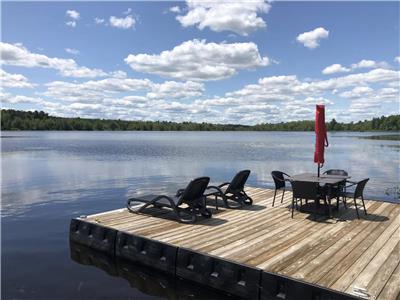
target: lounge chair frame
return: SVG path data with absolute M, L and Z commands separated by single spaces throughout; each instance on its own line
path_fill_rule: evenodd
M 174 197 L 163 195 L 157 196 L 150 200 L 143 198 L 130 198 L 127 202 L 127 209 L 133 213 L 143 213 L 145 209 L 151 206 L 161 209 L 165 207 L 170 208 L 175 214 L 180 222 L 185 223 L 195 223 L 197 220 L 197 215 L 201 215 L 209 219 L 212 215 L 211 211 L 206 208 L 206 197 L 204 196 L 204 192 L 209 182 L 210 178 L 208 177 L 200 177 L 191 181 L 185 189 L 179 189 Z M 145 204 L 139 207 L 137 206 L 132 206 L 132 202 L 138 202 Z M 181 208 L 180 206 L 185 203 L 187 207 Z
M 209 186 L 206 190 L 216 190 L 213 192 L 208 192 L 207 195 L 215 197 L 216 209 L 218 209 L 218 198 L 221 198 L 223 200 L 225 207 L 230 208 L 240 208 L 244 206 L 248 206 L 253 204 L 252 198 L 244 191 L 244 187 L 247 180 L 250 174 L 250 170 L 242 170 L 235 175 L 231 182 L 226 182 L 221 184 L 217 186 Z M 230 204 L 229 200 L 234 201 L 235 205 Z M 222 188 L 226 186 L 228 187 L 223 191 Z

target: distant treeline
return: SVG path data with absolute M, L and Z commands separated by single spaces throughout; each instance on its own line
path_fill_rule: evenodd
M 265 123 L 251 126 L 231 124 L 220 124 L 202 123 L 184 122 L 180 123 L 163 121 L 131 121 L 117 120 L 95 119 L 53 117 L 42 111 L 33 111 L 35 112 L 1 109 L 1 130 L 74 130 L 101 131 L 105 130 L 140 131 L 314 131 L 314 121 L 310 120 L 275 123 Z M 384 116 L 354 123 L 339 123 L 334 119 L 327 123 L 327 127 L 329 131 L 396 131 L 400 130 L 400 115 L 392 115 L 387 117 Z

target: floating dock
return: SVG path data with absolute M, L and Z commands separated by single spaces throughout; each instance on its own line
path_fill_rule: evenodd
M 148 214 L 135 214 L 123 209 L 72 219 L 70 227 L 70 240 L 106 253 L 113 257 L 124 259 L 147 266 L 247 299 L 300 299 L 309 300 L 370 299 L 398 299 L 400 290 L 400 204 L 379 201 L 365 200 L 368 216 L 360 209 L 361 219 L 357 219 L 355 209 L 349 198 L 347 210 L 342 206 L 333 218 L 319 217 L 315 221 L 311 215 L 295 211 L 294 218 L 290 216 L 291 192 L 286 192 L 282 204 L 278 193 L 274 208 L 272 202 L 274 190 L 250 187 L 245 190 L 254 199 L 254 205 L 236 210 L 220 207 L 218 211 L 214 209 L 212 219 L 201 219 L 195 224 L 178 223 L 170 212 L 154 208 L 148 209 Z M 209 204 L 213 207 L 213 199 Z

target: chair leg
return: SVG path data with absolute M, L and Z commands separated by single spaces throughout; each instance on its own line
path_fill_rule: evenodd
M 363 196 L 361 196 L 362 202 L 364 209 L 365 215 L 367 215 L 367 212 L 364 201 Z
M 277 191 L 275 188 L 274 196 L 272 206 L 273 208 L 274 206 L 275 199 Z
M 314 209 L 314 220 L 316 220 L 317 212 L 317 206 L 318 200 L 315 200 Z
M 338 212 L 339 210 L 339 196 L 337 196 L 336 201 L 337 199 L 336 208 Z
M 294 205 L 295 199 L 296 198 L 292 197 L 292 216 L 291 216 L 293 219 L 294 209 Z
M 355 206 L 358 219 L 360 219 L 360 218 L 357 205 L 356 200 L 356 198 L 354 198 L 354 204 Z
M 281 203 L 283 203 L 284 196 L 285 192 L 285 189 L 283 189 L 282 198 L 281 199 Z

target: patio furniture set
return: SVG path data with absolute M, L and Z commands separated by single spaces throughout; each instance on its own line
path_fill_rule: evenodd
M 281 203 L 283 199 L 285 191 L 289 188 L 286 183 L 290 182 L 292 193 L 292 218 L 295 208 L 299 208 L 298 201 L 300 201 L 300 208 L 303 207 L 302 202 L 303 198 L 307 202 L 310 200 L 314 201 L 314 218 L 321 209 L 331 217 L 332 199 L 336 199 L 336 209 L 339 210 L 339 203 L 342 198 L 345 209 L 347 206 L 347 199 L 352 198 L 358 219 L 360 218 L 358 208 L 357 199 L 360 199 L 366 216 L 367 213 L 364 202 L 363 192 L 366 184 L 370 178 L 367 178 L 357 182 L 348 180 L 350 177 L 346 171 L 337 169 L 331 169 L 318 176 L 312 173 L 303 173 L 291 176 L 281 171 L 273 171 L 271 174 L 274 180 L 275 186 L 275 192 L 272 206 L 274 206 L 276 195 L 278 190 L 282 190 Z M 354 191 L 347 191 L 351 187 L 355 187 Z M 321 205 L 321 201 L 323 201 L 324 206 Z
M 149 207 L 164 208 L 168 208 L 173 211 L 177 219 L 183 223 L 195 223 L 199 214 L 205 218 L 211 218 L 212 214 L 211 210 L 207 208 L 207 199 L 214 198 L 215 204 L 215 209 L 218 210 L 219 205 L 217 200 L 221 200 L 226 208 L 239 209 L 245 206 L 251 206 L 253 202 L 252 198 L 246 194 L 244 188 L 247 180 L 250 174 L 250 170 L 244 170 L 237 173 L 230 182 L 226 182 L 217 186 L 209 185 L 210 177 L 200 177 L 193 180 L 189 183 L 185 189 L 179 189 L 176 194 L 171 196 L 163 195 L 147 195 L 128 199 L 127 208 L 130 212 L 137 213 L 143 213 Z M 347 209 L 347 198 L 353 198 L 354 204 L 358 218 L 360 218 L 356 200 L 360 198 L 364 209 L 365 214 L 367 214 L 364 203 L 363 191 L 368 179 L 357 182 L 350 181 L 347 171 L 342 170 L 328 170 L 320 176 L 312 173 L 304 173 L 292 176 L 280 171 L 273 171 L 271 174 L 275 184 L 274 196 L 272 206 L 275 206 L 275 199 L 278 191 L 282 191 L 281 200 L 281 204 L 283 202 L 285 191 L 289 189 L 287 182 L 291 184 L 292 196 L 291 214 L 293 219 L 294 208 L 309 212 L 313 212 L 315 219 L 317 214 L 323 213 L 331 217 L 332 199 L 336 199 L 336 209 L 338 209 L 340 199 L 342 199 L 344 205 Z M 347 191 L 350 186 L 355 186 L 355 190 L 352 192 Z M 308 201 L 313 201 L 314 205 L 310 208 Z M 305 199 L 305 205 L 302 204 Z

